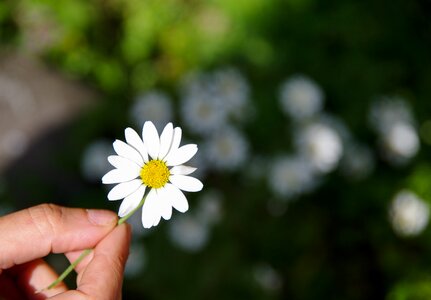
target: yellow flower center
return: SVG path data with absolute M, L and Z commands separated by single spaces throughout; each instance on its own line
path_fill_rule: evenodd
M 165 162 L 158 160 L 151 160 L 143 166 L 140 172 L 140 176 L 144 184 L 149 187 L 158 189 L 164 186 L 169 180 L 170 172 Z

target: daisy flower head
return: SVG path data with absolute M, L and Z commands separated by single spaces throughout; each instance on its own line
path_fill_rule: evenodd
M 343 153 L 343 141 L 341 136 L 335 128 L 322 122 L 313 122 L 298 130 L 295 142 L 299 153 L 303 153 L 305 157 L 307 157 L 313 167 L 319 172 L 324 173 L 328 173 L 337 167 Z
M 116 168 L 106 174 L 102 179 L 103 184 L 116 184 L 108 194 L 108 200 L 113 201 L 123 199 L 118 213 L 120 217 L 124 217 L 134 212 L 143 202 L 142 211 L 142 223 L 145 228 L 157 226 L 161 219 L 170 220 L 172 213 L 172 207 L 181 212 L 186 212 L 189 207 L 187 200 L 182 191 L 193 192 L 200 191 L 203 187 L 202 182 L 189 175 L 197 169 L 183 164 L 188 161 L 195 155 L 198 149 L 196 144 L 180 145 L 182 131 L 180 127 L 174 128 L 171 122 L 164 127 L 160 137 L 155 126 L 150 120 L 143 125 L 142 138 L 131 127 L 125 130 L 126 142 L 117 140 L 112 144 L 117 155 L 109 156 L 108 161 Z
M 208 91 L 200 91 L 189 94 L 182 98 L 182 104 L 181 109 L 182 119 L 184 123 L 191 132 L 204 136 L 213 133 L 219 128 L 220 124 L 226 123 L 227 116 L 226 109 L 221 101 L 215 94 Z
M 403 165 L 410 161 L 418 152 L 420 148 L 420 143 L 419 136 L 416 129 L 413 125 L 408 123 L 398 122 L 391 127 L 386 134 L 381 134 L 380 141 L 381 149 L 386 160 L 387 160 L 394 165 Z
M 213 84 L 215 88 L 217 95 L 221 100 L 226 108 L 227 112 L 235 115 L 237 114 L 239 118 L 249 106 L 249 99 L 250 89 L 248 84 L 246 80 L 243 76 L 237 69 L 233 68 L 225 68 L 216 71 L 213 75 Z
M 295 75 L 284 82 L 280 89 L 279 96 L 279 100 L 285 113 L 296 121 L 301 121 L 312 117 L 322 110 L 324 101 L 324 94 L 318 84 L 311 79 L 303 75 Z
M 243 133 L 234 127 L 226 125 L 214 134 L 209 137 L 203 146 L 203 151 L 209 164 L 215 169 L 221 171 L 234 171 L 242 167 L 245 163 L 247 161 L 249 149 L 249 144 Z
M 416 236 L 423 232 L 423 230 L 427 227 L 429 220 L 429 205 L 422 199 L 413 192 L 409 190 L 402 190 L 396 194 L 389 207 L 389 218 L 394 231 L 399 235 L 405 237 L 412 236 Z
M 283 156 L 275 159 L 269 169 L 268 178 L 269 185 L 274 194 L 287 200 L 293 199 L 305 193 L 313 191 L 319 185 L 319 179 L 315 171 L 314 167 L 310 164 L 308 159 L 300 156 L 283 155 Z

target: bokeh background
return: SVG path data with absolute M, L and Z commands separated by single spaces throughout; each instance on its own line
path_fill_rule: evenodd
M 2 0 L 0 4 L 0 214 L 45 202 L 51 202 L 74 207 L 100 207 L 117 211 L 119 202 L 107 202 L 108 187 L 101 185 L 101 177 L 111 168 L 105 158 L 113 152 L 112 141 L 124 138 L 124 128 L 132 127 L 140 131 L 145 120 L 153 120 L 160 131 L 169 120 L 184 129 L 185 143 L 197 143 L 200 149 L 192 164 L 199 168 L 197 175 L 205 184 L 203 192 L 188 194 L 190 209 L 186 214 L 174 213 L 172 219 L 148 231 L 141 227 L 139 213 L 133 219 L 133 242 L 124 285 L 124 299 L 431 299 L 431 229 L 428 225 L 431 197 L 431 2 L 426 0 L 359 1 L 277 0 L 90 0 Z M 61 256 L 47 257 L 60 271 L 67 265 Z

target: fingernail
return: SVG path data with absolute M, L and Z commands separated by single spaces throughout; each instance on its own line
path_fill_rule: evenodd
M 103 210 L 87 209 L 88 217 L 90 222 L 96 225 L 103 225 L 103 226 L 111 224 L 115 222 L 117 218 L 115 214 L 111 211 Z

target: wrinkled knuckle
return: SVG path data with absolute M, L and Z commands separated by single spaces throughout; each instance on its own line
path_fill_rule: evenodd
M 63 209 L 59 206 L 52 204 L 42 204 L 35 207 L 28 209 L 31 219 L 33 223 L 38 230 L 42 236 L 50 236 L 55 235 L 58 230 L 58 228 L 62 221 L 63 215 Z

